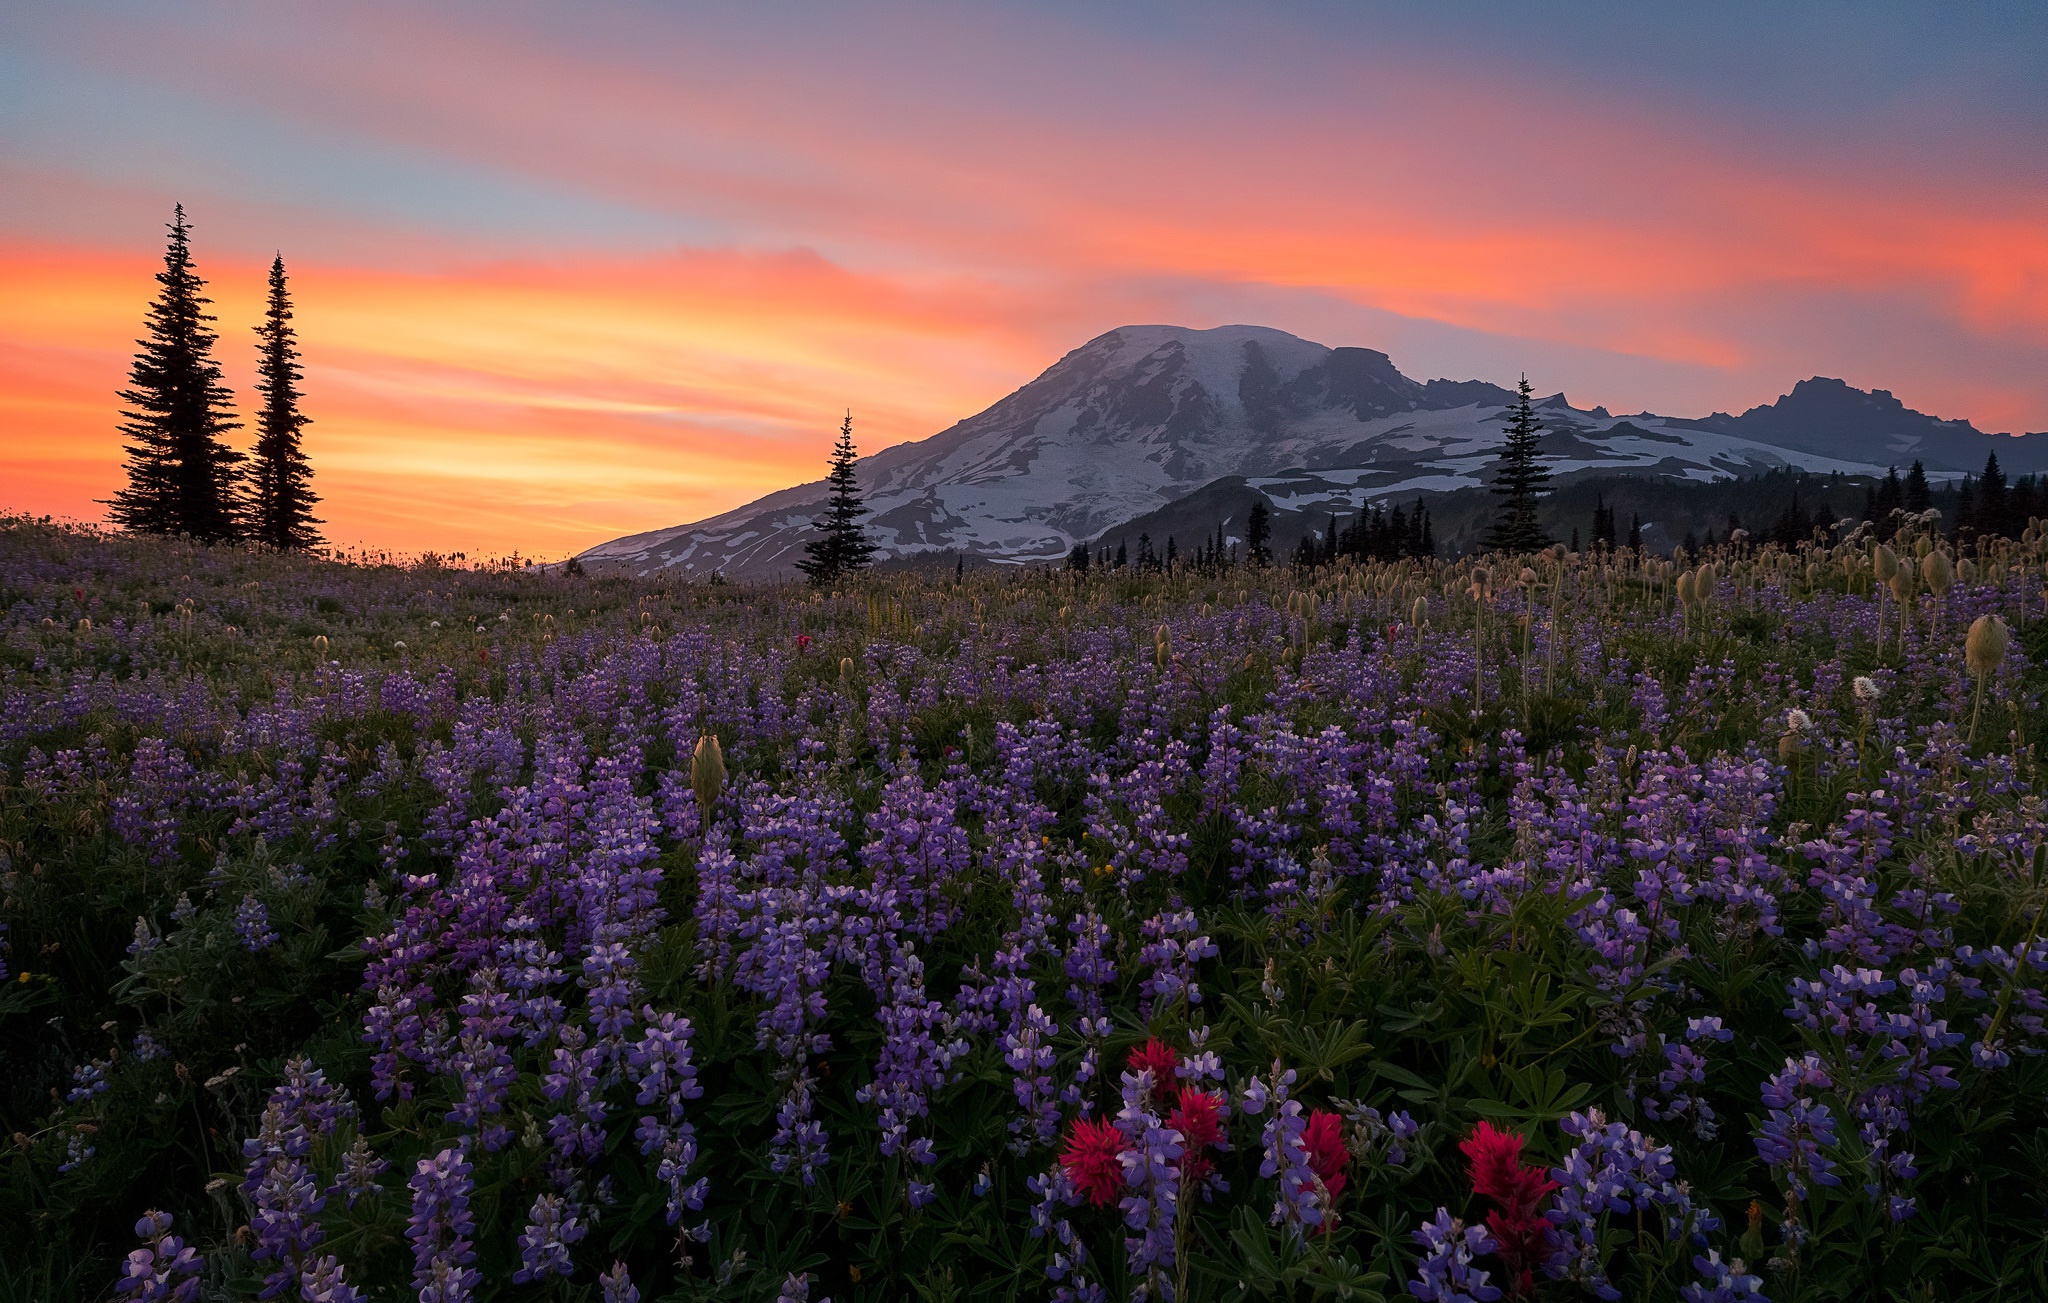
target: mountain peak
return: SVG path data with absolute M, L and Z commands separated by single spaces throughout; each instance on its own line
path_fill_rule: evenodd
M 1392 496 L 1452 491 L 1485 483 L 1502 438 L 1499 417 L 1516 395 L 1488 381 L 1411 380 L 1377 349 L 1330 347 L 1267 326 L 1130 324 L 1101 333 L 992 406 L 927 439 L 881 449 L 856 464 L 871 531 L 884 560 L 958 552 L 1014 563 L 1058 563 L 1075 546 L 1213 486 L 1266 495 L 1278 509 L 1351 511 Z M 1624 423 L 1600 408 L 1573 409 L 1562 392 L 1542 400 L 1545 455 L 1558 476 L 1598 472 L 1711 478 L 1791 465 L 1817 471 L 1876 472 L 1910 446 L 1935 471 L 1981 467 L 1987 440 L 1967 426 L 1908 411 L 1887 391 L 1864 392 L 1818 376 L 1767 407 L 1690 423 L 1644 414 Z M 709 520 L 613 541 L 582 554 L 585 564 L 632 572 L 668 570 L 680 576 L 767 577 L 791 572 L 826 495 L 820 482 L 786 489 Z M 1999 453 L 2014 475 L 2048 462 L 2037 444 Z
M 1720 412 L 1695 423 L 1703 428 L 1760 439 L 1808 452 L 1884 464 L 1917 458 L 1927 462 L 1929 469 L 1975 469 L 1991 449 L 1987 436 L 1965 420 L 1946 420 L 1910 409 L 1888 389 L 1861 390 L 1838 378 L 1816 376 L 1800 381 L 1774 402 L 1750 408 L 1737 418 Z

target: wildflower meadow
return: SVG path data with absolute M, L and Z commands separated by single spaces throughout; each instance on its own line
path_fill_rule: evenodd
M 1625 549 L 1321 566 L 870 574 L 822 590 L 585 576 L 532 567 L 365 564 L 97 532 L 0 520 L 0 1110 L 0 1297 L 24 1300 L 970 1300 L 2010 1299 L 2048 1295 L 2048 817 L 2037 759 L 2048 630 L 2041 528 L 1958 553 L 1924 528 L 1661 560 Z

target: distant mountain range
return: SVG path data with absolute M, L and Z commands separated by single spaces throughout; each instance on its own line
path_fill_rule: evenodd
M 1475 487 L 1489 480 L 1512 392 L 1485 381 L 1411 380 L 1377 350 L 1319 345 L 1275 329 L 1241 325 L 1202 330 L 1143 324 L 1111 330 L 1072 351 L 1023 388 L 940 434 L 864 456 L 857 466 L 881 560 L 956 553 L 1003 563 L 1058 562 L 1075 545 L 1200 494 L 1187 508 L 1221 512 L 1230 494 L 1256 490 L 1285 512 L 1352 511 L 1368 503 Z M 1770 405 L 1693 419 L 1572 408 L 1561 392 L 1539 402 L 1547 464 L 1559 478 L 1620 473 L 1700 481 L 1789 467 L 1822 473 L 1873 474 L 1920 459 L 1933 474 L 1976 472 L 1994 450 L 2010 475 L 2048 470 L 2048 434 L 2002 437 L 1910 410 L 1885 390 L 1862 392 L 1834 379 L 1813 378 Z M 792 573 L 826 493 L 821 481 L 786 489 L 710 519 L 616 539 L 580 554 L 584 567 L 599 571 L 765 579 Z

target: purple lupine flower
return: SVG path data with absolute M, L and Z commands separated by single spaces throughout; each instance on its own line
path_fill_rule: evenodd
M 1056 1162 L 1045 1174 L 1027 1178 L 1026 1189 L 1037 1197 L 1031 1208 L 1031 1238 L 1038 1239 L 1050 1238 L 1053 1252 L 1045 1274 L 1055 1285 L 1053 1296 L 1059 1303 L 1106 1303 L 1107 1296 L 1102 1286 L 1090 1279 L 1088 1272 L 1089 1254 L 1080 1236 L 1058 1210 L 1078 1205 L 1083 1197 L 1073 1186 L 1063 1166 Z
M 1261 1139 L 1263 1155 L 1259 1170 L 1260 1177 L 1277 1182 L 1278 1194 L 1270 1219 L 1273 1224 L 1286 1224 L 1297 1237 L 1303 1227 L 1316 1228 L 1324 1222 L 1325 1214 L 1311 1158 L 1302 1138 L 1307 1126 L 1300 1103 L 1289 1098 L 1289 1088 L 1296 1082 L 1296 1073 L 1275 1061 L 1270 1079 L 1253 1076 L 1243 1091 L 1242 1111 L 1255 1116 L 1271 1112 L 1262 1126 Z
M 65 1161 L 60 1164 L 57 1169 L 60 1174 L 68 1173 L 77 1169 L 96 1155 L 96 1146 L 88 1143 L 83 1132 L 74 1132 L 67 1137 Z
M 891 997 L 878 1013 L 886 1034 L 873 1081 L 856 1092 L 857 1100 L 880 1105 L 880 1151 L 885 1158 L 903 1152 L 921 1165 L 935 1162 L 929 1139 L 909 1137 L 911 1120 L 927 1115 L 929 1093 L 944 1083 L 953 1061 L 967 1050 L 967 1041 L 958 1037 L 940 1002 L 928 998 L 924 985 L 922 960 L 905 944 L 887 970 Z M 912 1195 L 932 1193 L 929 1187 Z
M 1496 1251 L 1497 1247 L 1483 1224 L 1466 1225 L 1440 1206 L 1434 1219 L 1423 1223 L 1412 1235 L 1425 1252 L 1417 1264 L 1417 1278 L 1406 1285 L 1410 1294 L 1424 1303 L 1491 1303 L 1501 1297 L 1500 1289 L 1487 1283 L 1490 1272 L 1473 1268 L 1473 1260 Z
M 1352 1100 L 1332 1099 L 1331 1106 L 1344 1118 L 1346 1149 L 1362 1166 L 1383 1162 L 1389 1166 L 1403 1166 L 1407 1160 L 1405 1145 L 1419 1133 L 1420 1127 L 1404 1109 L 1383 1116 L 1379 1109 Z
M 277 1258 L 281 1264 L 319 1241 L 318 1223 L 306 1224 L 324 1203 L 325 1195 L 311 1196 L 311 1168 L 306 1162 L 316 1138 L 330 1136 L 341 1124 L 355 1120 L 356 1111 L 345 1090 L 328 1082 L 323 1072 L 301 1056 L 287 1062 L 283 1080 L 273 1089 L 260 1121 L 257 1135 L 243 1142 L 244 1157 L 249 1160 L 244 1188 L 257 1206 L 259 1243 L 272 1243 L 283 1251 L 266 1254 L 259 1246 L 258 1259 Z M 269 1204 L 261 1191 L 267 1182 L 281 1201 Z M 266 1227 L 274 1228 L 273 1239 L 265 1240 Z
M 472 1166 L 460 1144 L 418 1161 L 416 1174 L 408 1181 L 414 1197 L 407 1231 L 414 1250 L 413 1283 L 422 1303 L 462 1303 L 483 1279 L 473 1267 L 476 1255 L 470 1238 L 476 1230 L 469 1203 L 473 1187 Z
M 632 1281 L 626 1265 L 621 1261 L 615 1261 L 612 1268 L 599 1276 L 602 1303 L 639 1303 L 641 1293 Z
M 252 893 L 247 893 L 237 908 L 234 926 L 237 935 L 246 949 L 253 953 L 260 953 L 276 943 L 280 936 L 271 926 L 268 908 Z
M 1661 1212 L 1667 1237 L 1687 1236 L 1707 1227 L 1710 1218 L 1695 1213 L 1689 1194 L 1677 1180 L 1671 1150 L 1618 1122 L 1608 1123 L 1599 1110 L 1572 1114 L 1559 1122 L 1559 1129 L 1579 1142 L 1549 1174 L 1559 1187 L 1546 1218 L 1563 1233 L 1564 1244 L 1557 1258 L 1544 1266 L 1552 1278 L 1569 1278 L 1602 1299 L 1622 1297 L 1603 1274 L 1598 1232 L 1603 1216 Z
M 1060 1028 L 1035 1004 L 1029 1005 L 1018 1029 L 1003 1037 L 1004 1061 L 1014 1074 L 1013 1092 L 1023 1116 L 1010 1120 L 1013 1152 L 1025 1153 L 1032 1144 L 1051 1145 L 1057 1137 L 1059 1122 L 1058 1103 L 1050 1073 L 1057 1061 L 1057 1052 L 1050 1043 Z
M 687 1019 L 646 1009 L 642 1013 L 647 1028 L 641 1039 L 626 1046 L 627 1071 L 637 1085 L 636 1103 L 644 1108 L 660 1105 L 658 1112 L 640 1117 L 636 1133 L 642 1155 L 661 1154 L 656 1174 L 667 1188 L 667 1222 L 677 1226 L 685 1210 L 701 1210 L 708 1188 L 708 1178 L 687 1180 L 698 1154 L 695 1128 L 684 1120 L 684 1101 L 702 1096 L 688 1041 L 695 1033 Z
M 810 1303 L 808 1273 L 791 1273 L 786 1277 L 777 1294 L 776 1303 Z M 829 1297 L 815 1301 L 817 1303 L 830 1303 Z
M 817 1172 L 827 1160 L 828 1135 L 822 1125 L 812 1117 L 813 1083 L 808 1073 L 799 1071 L 793 1079 L 776 1113 L 777 1129 L 771 1141 L 770 1169 L 779 1174 L 795 1170 L 805 1186 L 815 1184 Z
M 1122 1074 L 1122 1106 L 1114 1121 L 1126 1140 L 1121 1159 L 1127 1193 L 1120 1202 L 1126 1228 L 1134 1233 L 1125 1237 L 1128 1271 L 1153 1283 L 1153 1294 L 1171 1295 L 1162 1278 L 1176 1263 L 1176 1237 L 1184 1137 L 1160 1118 L 1151 1105 L 1156 1093 L 1151 1069 Z
M 111 1064 L 104 1060 L 94 1059 L 74 1069 L 72 1086 L 66 1096 L 66 1102 L 75 1104 L 86 1102 L 106 1092 L 111 1087 L 106 1075 Z
M 1191 1006 L 1201 1005 L 1201 988 L 1194 978 L 1195 965 L 1201 960 L 1215 957 L 1220 949 L 1205 935 L 1194 935 L 1199 928 L 1193 911 L 1185 909 L 1153 916 L 1141 925 L 1140 938 L 1144 943 L 1137 961 L 1152 970 L 1140 985 L 1139 1017 L 1149 1021 L 1157 1001 L 1182 1001 Z
M 1704 1278 L 1703 1282 L 1687 1284 L 1680 1289 L 1682 1303 L 1769 1303 L 1768 1297 L 1762 1293 L 1763 1279 L 1747 1272 L 1745 1265 L 1739 1258 L 1723 1262 L 1718 1251 L 1711 1250 L 1693 1258 L 1694 1267 Z
M 381 1193 L 383 1188 L 376 1180 L 377 1176 L 388 1169 L 391 1164 L 371 1151 L 366 1137 L 358 1135 L 341 1159 L 341 1169 L 335 1188 L 345 1196 L 345 1205 L 350 1208 L 354 1207 L 358 1199 Z
M 543 1281 L 550 1275 L 569 1276 L 575 1268 L 568 1247 L 584 1238 L 589 1228 L 576 1216 L 577 1209 L 560 1195 L 544 1192 L 536 1197 L 528 1216 L 527 1223 L 518 1240 L 521 1266 L 511 1275 L 514 1283 Z
M 330 1254 L 309 1262 L 303 1267 L 298 1284 L 302 1303 L 364 1303 L 364 1296 L 346 1280 L 345 1271 L 337 1258 Z
M 180 1237 L 171 1234 L 172 1216 L 159 1211 L 149 1211 L 135 1225 L 135 1234 L 145 1245 L 128 1253 L 121 1277 L 114 1291 L 135 1303 L 188 1303 L 197 1297 L 200 1285 L 197 1276 L 203 1265 L 194 1250 L 184 1244 Z
M 1787 1058 L 1784 1068 L 1763 1084 L 1760 1097 L 1768 1112 L 1754 1141 L 1760 1158 L 1782 1176 L 1795 1199 L 1809 1197 L 1809 1183 L 1825 1186 L 1840 1185 L 1833 1161 L 1822 1151 L 1835 1143 L 1835 1123 L 1828 1105 L 1814 1101 L 1812 1093 L 1831 1088 L 1833 1083 L 1818 1056 L 1809 1052 L 1800 1059 Z

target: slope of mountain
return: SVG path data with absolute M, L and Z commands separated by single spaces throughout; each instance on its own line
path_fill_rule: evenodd
M 1117 328 L 1092 340 L 992 407 L 929 439 L 895 446 L 860 459 L 858 470 L 881 559 L 956 551 L 1009 563 L 1058 561 L 1072 546 L 1223 479 L 1248 483 L 1288 510 L 1346 510 L 1390 497 L 1471 487 L 1487 481 L 1511 392 L 1481 381 L 1412 381 L 1376 350 L 1325 347 L 1274 329 L 1241 325 L 1202 330 L 1153 325 Z M 1695 421 L 1571 408 L 1561 393 L 1543 400 L 1544 450 L 1557 474 L 1599 471 L 1710 479 L 1787 465 L 1819 472 L 1871 473 L 1920 455 L 1935 472 L 1975 470 L 1994 445 L 2012 472 L 2048 468 L 2048 435 L 1994 442 L 1962 422 L 1944 422 L 1909 411 L 1883 390 L 1869 395 L 1835 381 L 1813 380 L 1771 406 Z M 615 572 L 764 578 L 790 574 L 824 498 L 819 482 L 786 489 L 705 521 L 618 539 L 580 554 L 586 568 Z

